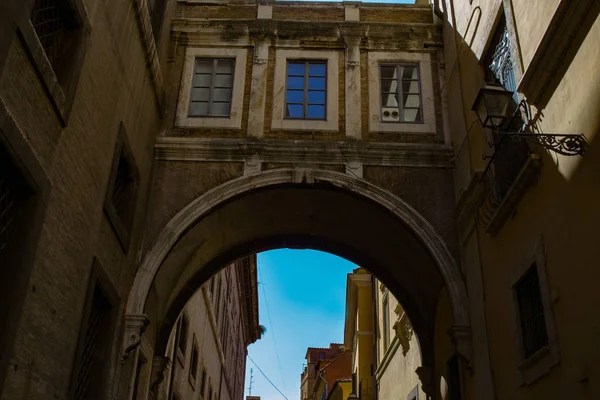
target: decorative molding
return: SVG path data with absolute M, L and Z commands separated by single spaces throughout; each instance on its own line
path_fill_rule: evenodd
M 125 315 L 125 322 L 124 326 L 125 334 L 125 339 L 123 343 L 123 348 L 121 358 L 121 365 L 126 362 L 129 355 L 141 345 L 142 336 L 150 322 L 146 315 L 142 314 L 136 315 Z
M 180 161 L 244 162 L 256 156 L 261 162 L 311 164 L 344 164 L 353 161 L 366 165 L 421 167 L 453 168 L 453 153 L 450 147 L 438 144 L 415 144 L 354 141 L 337 142 L 331 141 L 303 141 L 228 139 L 218 139 L 165 137 L 158 139 L 155 145 L 155 156 L 156 160 Z
M 152 28 L 149 11 L 147 7 L 147 2 L 143 0 L 132 0 L 132 5 L 134 10 L 143 49 L 145 53 L 147 65 L 150 75 L 158 107 L 161 113 L 164 108 L 164 84 L 157 50 Z
M 171 365 L 171 361 L 168 357 L 162 356 L 154 356 L 152 363 L 151 377 L 150 394 L 149 392 L 151 398 L 158 398 L 160 385 L 161 385 L 165 378 L 167 368 Z
M 410 348 L 410 341 L 414 333 L 412 325 L 409 320 L 407 315 L 400 304 L 398 304 L 394 311 L 398 317 L 398 320 L 394 323 L 393 328 L 399 341 L 402 348 L 402 352 L 405 357 Z
M 471 371 L 473 371 L 473 350 L 472 341 L 471 326 L 463 326 L 455 325 L 450 329 L 449 333 L 451 340 L 455 346 L 457 352 L 466 362 L 467 368 Z

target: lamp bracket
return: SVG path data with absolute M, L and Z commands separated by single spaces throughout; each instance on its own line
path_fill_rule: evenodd
M 550 150 L 562 155 L 569 156 L 584 155 L 585 152 L 589 145 L 588 141 L 583 134 L 552 134 L 513 132 L 498 131 L 496 135 L 509 138 L 514 141 L 518 141 L 525 140 L 540 145 L 546 149 Z

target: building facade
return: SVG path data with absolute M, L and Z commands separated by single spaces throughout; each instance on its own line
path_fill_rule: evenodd
M 358 398 L 366 400 L 380 400 L 403 399 L 411 400 L 426 399 L 425 394 L 420 386 L 418 371 L 422 364 L 418 341 L 411 324 L 401 305 L 385 286 L 364 268 L 359 268 L 348 274 L 347 283 L 346 316 L 345 325 L 345 346 L 353 350 L 353 394 Z
M 328 348 L 308 348 L 306 355 L 306 365 L 301 376 L 301 399 L 318 400 L 325 400 L 329 398 L 336 383 L 340 382 L 339 387 L 351 377 L 352 357 L 352 352 L 340 344 L 335 343 L 331 343 Z
M 166 377 L 157 389 L 160 394 L 157 398 L 170 399 L 240 400 L 244 398 L 244 384 L 246 364 L 247 346 L 260 338 L 258 319 L 258 306 L 256 272 L 256 256 L 251 256 L 228 266 L 212 277 L 189 301 L 184 308 L 169 339 L 167 354 L 171 363 L 165 371 Z M 147 398 L 147 394 L 142 391 L 147 387 L 143 382 L 139 382 L 134 388 L 139 397 L 132 396 L 134 400 Z M 138 361 L 136 376 L 144 376 Z M 251 281 L 247 281 L 247 269 L 250 269 Z
M 146 350 L 148 366 L 141 378 L 149 394 L 162 385 L 169 365 L 169 340 L 185 303 L 220 269 L 249 254 L 280 247 L 307 247 L 332 252 L 370 269 L 402 304 L 419 339 L 421 387 L 428 398 L 476 399 L 596 398 L 600 396 L 596 312 L 598 198 L 598 116 L 599 2 L 591 0 L 436 0 L 409 5 L 248 1 L 225 2 L 115 0 L 111 5 L 89 0 L 0 1 L 0 327 L 0 398 L 130 398 L 141 348 Z M 485 82 L 515 99 L 502 110 L 517 109 L 516 119 L 485 129 L 472 109 Z M 585 134 L 582 140 L 550 134 Z M 373 381 L 363 387 L 373 393 Z

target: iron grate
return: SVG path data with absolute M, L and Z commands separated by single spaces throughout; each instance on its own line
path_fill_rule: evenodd
M 67 30 L 67 19 L 63 2 L 65 0 L 35 0 L 35 4 L 31 16 L 31 21 L 40 42 L 50 63 L 55 70 L 61 57 L 64 53 L 65 41 L 65 34 Z
M 89 390 L 91 379 L 97 379 L 93 376 L 94 366 L 94 362 L 97 357 L 96 351 L 98 339 L 99 329 L 104 316 L 108 308 L 107 301 L 99 290 L 96 288 L 93 298 L 85 334 L 83 353 L 82 353 L 75 395 L 76 400 L 83 400 L 89 397 Z

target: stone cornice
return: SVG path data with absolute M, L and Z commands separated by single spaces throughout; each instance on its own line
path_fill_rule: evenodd
M 261 162 L 303 164 L 344 164 L 350 162 L 358 162 L 364 165 L 453 168 L 452 149 L 444 145 L 349 141 L 271 140 L 226 139 L 183 138 L 167 137 L 158 139 L 155 145 L 155 156 L 156 160 L 183 161 L 244 162 L 251 159 L 257 159 Z
M 425 42 L 443 45 L 440 27 L 431 23 L 419 23 L 401 22 L 397 23 L 385 22 L 341 21 L 303 21 L 281 20 L 233 19 L 224 19 L 210 20 L 198 18 L 175 18 L 172 22 L 172 34 L 185 33 L 185 37 L 181 43 L 186 45 L 186 40 L 193 44 L 197 40 L 207 35 L 211 35 L 217 38 L 226 38 L 229 43 L 234 44 L 241 39 L 244 43 L 252 32 L 264 32 L 276 37 L 283 37 L 287 39 L 306 39 L 324 41 L 341 38 L 343 34 L 351 31 L 358 35 L 375 40 L 379 39 L 402 38 L 402 42 L 397 40 L 393 43 L 394 47 L 420 44 L 419 48 L 423 48 L 422 44 Z

